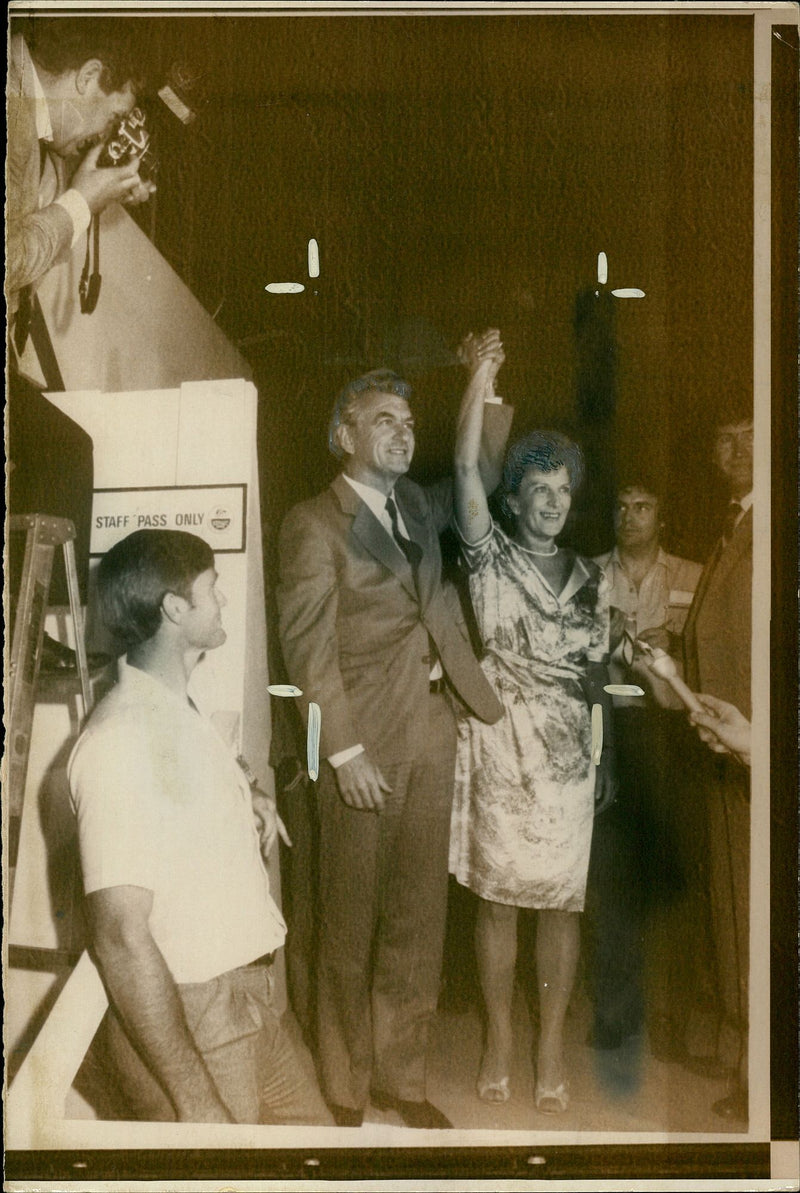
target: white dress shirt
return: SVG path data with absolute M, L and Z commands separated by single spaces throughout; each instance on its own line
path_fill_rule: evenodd
M 736 502 L 741 508 L 741 513 L 737 518 L 735 526 L 737 526 L 746 512 L 753 506 L 753 491 L 751 490 L 750 492 Z M 735 502 L 733 498 L 731 504 Z
M 55 168 L 48 154 L 42 173 L 39 186 L 39 208 L 44 208 L 54 202 L 63 207 L 70 217 L 73 227 L 72 246 L 88 228 L 91 220 L 91 212 L 85 198 L 75 188 L 70 188 L 57 196 L 58 180 Z M 51 145 L 53 140 L 53 132 L 48 103 L 33 61 L 23 39 L 23 54 L 29 66 L 32 83 L 36 130 L 39 141 Z

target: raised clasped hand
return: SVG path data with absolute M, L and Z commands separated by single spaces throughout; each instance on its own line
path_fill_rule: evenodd
M 474 374 L 483 365 L 490 361 L 494 366 L 492 372 L 495 376 L 505 358 L 499 330 L 495 329 L 489 329 L 478 335 L 471 332 L 463 339 L 457 351 L 458 360 L 463 364 Z

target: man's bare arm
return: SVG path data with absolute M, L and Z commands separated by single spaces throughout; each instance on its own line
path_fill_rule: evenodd
M 90 893 L 87 897 L 95 954 L 106 989 L 130 1039 L 173 1103 L 178 1121 L 193 1122 L 234 1122 L 222 1100 L 189 1031 L 175 982 L 150 932 L 149 920 L 153 899 L 152 892 L 136 886 L 118 886 Z

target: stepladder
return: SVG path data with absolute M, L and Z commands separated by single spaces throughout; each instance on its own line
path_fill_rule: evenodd
M 92 709 L 94 698 L 88 667 L 74 547 L 75 530 L 71 520 L 40 514 L 11 516 L 7 523 L 8 537 L 25 535 L 25 548 L 13 622 L 11 652 L 6 674 L 6 742 L 4 774 L 7 855 L 6 862 L 6 915 L 10 916 L 18 856 L 34 713 L 39 685 L 44 629 L 55 549 L 62 547 L 74 637 L 77 674 L 72 677 L 82 699 L 84 718 Z

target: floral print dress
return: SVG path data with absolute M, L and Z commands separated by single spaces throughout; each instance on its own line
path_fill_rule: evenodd
M 461 545 L 469 576 L 471 598 L 485 649 L 482 666 L 504 707 L 505 715 L 492 726 L 464 713 L 459 719 L 454 803 L 451 824 L 450 869 L 460 883 L 487 900 L 521 907 L 581 911 L 583 907 L 593 824 L 595 768 L 591 761 L 591 713 L 581 683 L 589 661 L 603 661 L 608 651 L 609 623 L 607 584 L 596 564 L 571 553 L 572 567 L 562 592 L 556 596 L 536 566 L 536 554 L 511 540 L 496 523 L 481 543 Z

